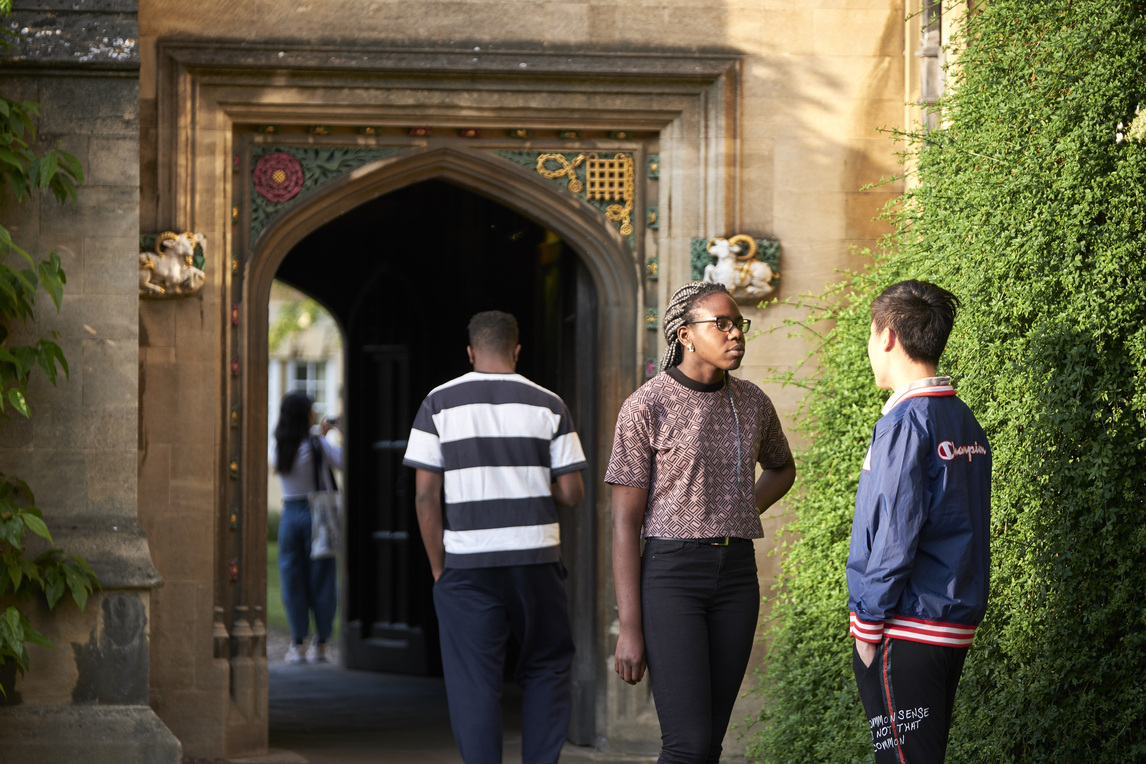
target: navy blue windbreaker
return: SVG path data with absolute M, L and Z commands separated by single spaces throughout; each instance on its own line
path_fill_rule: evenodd
M 884 408 L 884 416 L 876 423 L 864 463 L 857 493 L 847 571 L 851 634 L 860 640 L 877 643 L 885 636 L 947 646 L 969 646 L 987 608 L 989 560 L 991 452 L 986 436 L 968 407 L 957 396 L 947 377 L 923 379 L 896 393 Z

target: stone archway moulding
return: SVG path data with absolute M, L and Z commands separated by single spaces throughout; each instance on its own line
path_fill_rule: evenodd
M 337 48 L 230 45 L 214 43 L 160 42 L 157 71 L 162 84 L 158 131 L 158 222 L 229 237 L 231 130 L 236 124 L 419 125 L 465 124 L 479 128 L 501 126 L 613 128 L 656 131 L 660 134 L 661 190 L 658 249 L 665 261 L 685 260 L 678 273 L 665 273 L 665 283 L 687 279 L 689 237 L 738 227 L 739 203 L 734 169 L 739 159 L 738 113 L 739 57 L 730 54 L 527 51 L 481 52 L 411 49 L 348 52 Z
M 439 178 L 499 201 L 546 225 L 576 247 L 593 276 L 599 301 L 600 395 L 598 432 L 611 432 L 613 414 L 642 377 L 636 339 L 645 328 L 640 269 L 614 228 L 601 226 L 598 213 L 509 163 L 490 159 L 475 148 L 429 142 L 366 165 L 325 186 L 266 230 L 250 252 L 232 228 L 234 130 L 241 125 L 455 125 L 460 121 L 476 127 L 623 128 L 657 133 L 661 168 L 659 200 L 660 226 L 654 233 L 661 271 L 654 303 L 665 304 L 669 287 L 688 279 L 690 238 L 736 227 L 736 200 L 738 59 L 732 56 L 685 53 L 485 52 L 397 49 L 368 52 L 306 47 L 291 48 L 166 42 L 159 44 L 158 215 L 160 226 L 206 233 L 213 258 L 200 308 L 201 334 L 185 351 L 176 344 L 176 362 L 219 381 L 214 459 L 217 506 L 202 509 L 214 519 L 228 515 L 228 474 L 243 465 L 245 515 L 238 538 L 265 536 L 265 494 L 252 488 L 266 482 L 266 309 L 271 280 L 282 258 L 309 232 L 363 202 L 423 179 Z M 226 573 L 235 536 L 228 540 L 225 523 L 217 523 L 212 580 L 198 582 L 224 603 L 237 586 L 244 615 L 236 619 L 230 637 L 247 645 L 215 646 L 215 665 L 199 667 L 191 681 L 224 693 L 218 733 L 206 733 L 193 705 L 160 707 L 159 714 L 183 742 L 186 756 L 216 757 L 266 747 L 266 667 L 258 654 L 265 581 L 256 571 L 266 559 L 250 544 L 249 577 Z M 604 737 L 638 741 L 643 726 L 655 740 L 655 723 L 636 721 L 650 701 L 637 693 L 615 694 L 603 672 L 598 683 L 597 729 Z M 239 384 L 244 408 L 236 420 L 241 456 L 229 444 L 235 423 L 223 409 L 229 386 Z M 227 620 L 203 599 L 186 619 L 219 632 Z M 602 592 L 598 622 L 605 626 L 613 618 L 611 592 Z M 153 640 L 154 661 L 164 661 L 165 636 Z M 602 466 L 608 455 L 607 441 L 591 456 Z M 218 680 L 230 656 L 230 688 Z M 607 542 L 602 541 L 600 559 L 607 559 Z

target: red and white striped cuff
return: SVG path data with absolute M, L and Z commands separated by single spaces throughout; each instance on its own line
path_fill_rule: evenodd
M 861 621 L 854 613 L 850 613 L 850 632 L 852 636 L 864 642 L 879 643 L 884 636 L 893 638 L 940 646 L 959 647 L 970 647 L 978 626 L 942 622 L 899 616 L 894 616 L 886 621 L 873 623 Z
M 884 630 L 884 622 L 878 622 L 870 623 L 859 620 L 854 612 L 850 614 L 850 634 L 858 640 L 870 643 L 877 644 L 881 642 Z

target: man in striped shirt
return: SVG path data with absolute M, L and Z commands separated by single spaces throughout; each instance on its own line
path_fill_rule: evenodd
M 416 506 L 421 534 L 435 580 L 433 595 L 440 628 L 442 657 L 453 732 L 466 764 L 500 764 L 502 744 L 500 700 L 507 640 L 512 632 L 522 647 L 515 674 L 523 690 L 523 762 L 556 762 L 566 736 L 571 710 L 570 675 L 574 648 L 561 560 L 557 506 L 575 506 L 585 495 L 581 472 L 588 465 L 569 413 L 561 398 L 514 372 L 520 349 L 516 319 L 505 312 L 489 311 L 476 314 L 470 321 L 468 355 L 474 370 L 431 391 L 420 407 L 412 429 L 403 463 L 416 469 Z

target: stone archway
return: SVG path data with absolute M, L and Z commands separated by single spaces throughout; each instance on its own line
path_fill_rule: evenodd
M 482 72 L 453 52 L 389 51 L 344 60 L 337 51 L 162 43 L 157 67 L 166 87 L 159 102 L 155 227 L 205 232 L 209 240 L 208 285 L 197 300 L 163 307 L 154 319 L 141 314 L 141 325 L 161 327 L 168 350 L 149 353 L 150 337 L 141 337 L 141 364 L 163 363 L 168 378 L 195 379 L 192 419 L 173 411 L 149 412 L 143 425 L 175 439 L 168 491 L 187 490 L 179 519 L 194 530 L 174 544 L 154 544 L 152 557 L 167 583 L 156 595 L 152 643 L 152 695 L 157 713 L 179 738 L 190 758 L 214 758 L 266 747 L 265 524 L 266 299 L 277 264 L 308 232 L 363 202 L 424 179 L 437 178 L 495 200 L 550 228 L 573 246 L 590 272 L 598 302 L 597 434 L 586 450 L 600 475 L 607 459 L 613 414 L 639 381 L 657 334 L 645 330 L 647 313 L 667 297 L 666 286 L 689 278 L 688 239 L 734 222 L 735 186 L 723 176 L 736 150 L 730 115 L 735 114 L 736 60 L 693 53 L 650 55 L 524 53 L 489 58 Z M 522 167 L 488 157 L 450 128 L 453 140 L 402 139 L 402 150 L 327 183 L 263 231 L 253 247 L 241 233 L 236 131 L 267 124 L 300 126 L 305 142 L 307 125 L 457 125 L 461 119 L 488 130 L 530 125 L 549 130 L 570 125 L 609 135 L 602 148 L 627 144 L 609 130 L 619 123 L 655 137 L 664 174 L 647 206 L 659 208 L 659 227 L 638 230 L 637 247 L 660 256 L 660 282 L 645 278 L 645 266 L 595 208 L 560 192 Z M 597 735 L 631 749 L 657 738 L 648 693 L 617 694 L 601 666 L 589 665 Z M 596 580 L 591 639 L 601 655 L 611 649 L 612 592 Z M 591 547 L 596 560 L 607 559 L 607 534 L 596 534 Z M 141 500 L 141 520 L 158 523 Z M 592 514 L 602 518 L 607 506 L 599 498 Z
M 309 234 L 350 210 L 428 180 L 443 181 L 511 208 L 560 236 L 570 250 L 574 250 L 593 282 L 592 295 L 584 296 L 582 309 L 594 312 L 577 320 L 580 326 L 595 328 L 605 323 L 600 317 L 606 312 L 633 315 L 637 283 L 627 244 L 601 214 L 586 205 L 571 205 L 558 193 L 510 164 L 472 152 L 439 148 L 373 163 L 357 176 L 334 182 L 319 196 L 298 207 L 266 231 L 249 264 L 245 316 L 249 375 L 243 408 L 253 417 L 268 410 L 265 402 L 266 306 L 271 281 L 284 257 Z M 582 745 L 595 743 L 597 664 L 601 646 L 598 609 L 597 559 L 602 550 L 592 500 L 598 482 L 595 462 L 588 477 L 590 501 L 564 519 L 572 526 L 563 533 L 570 572 L 569 584 L 578 651 L 574 668 L 575 714 L 570 736 Z M 569 389 L 576 390 L 569 406 L 583 417 L 597 410 L 598 367 L 616 376 L 614 365 L 635 364 L 635 343 L 630 335 L 611 348 L 595 331 L 587 340 L 580 339 L 570 351 L 586 357 Z M 364 654 L 368 643 L 357 640 L 375 624 L 358 619 L 359 593 L 375 582 L 355 582 L 357 571 L 374 571 L 373 560 L 360 560 L 358 546 L 347 554 L 347 589 L 353 615 L 345 633 L 347 655 Z M 257 489 L 266 482 L 256 470 L 263 467 L 257 456 L 267 452 L 264 427 L 252 422 L 243 461 L 251 465 L 245 505 L 254 517 L 265 517 L 265 496 Z M 353 369 L 360 365 L 353 357 L 346 373 L 350 421 L 354 423 L 362 404 L 353 402 L 359 383 Z M 366 478 L 352 471 L 346 478 L 351 522 L 356 523 L 357 491 Z M 410 635 L 412 655 L 418 654 L 418 635 L 399 629 L 388 631 L 385 642 L 398 643 Z M 581 434 L 588 446 L 597 443 L 601 424 L 582 418 Z M 258 558 L 262 534 L 254 530 L 240 557 Z M 390 544 L 403 543 L 404 554 L 421 555 L 415 536 L 407 550 L 406 532 Z M 376 440 L 354 432 L 349 439 L 364 451 Z M 449 286 L 435 290 L 441 299 L 451 300 Z M 354 332 L 349 332 L 347 351 L 355 355 Z M 353 665 L 361 669 L 374 664 L 361 658 Z M 252 598 L 259 593 L 258 582 L 251 580 Z M 364 288 L 352 279 L 346 291 Z M 362 457 L 352 449 L 352 465 Z M 401 653 L 383 664 L 393 666 Z M 353 255 L 346 253 L 340 259 L 353 262 Z M 363 536 L 376 535 L 373 525 Z M 417 258 L 411 258 L 411 267 L 418 268 Z M 405 437 L 396 432 L 382 437 Z

